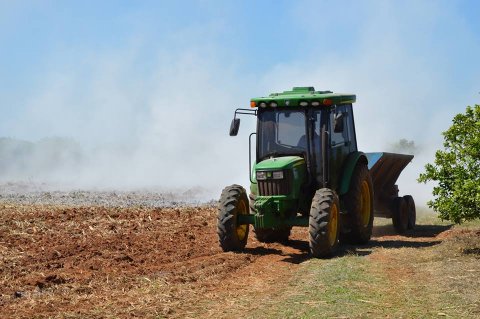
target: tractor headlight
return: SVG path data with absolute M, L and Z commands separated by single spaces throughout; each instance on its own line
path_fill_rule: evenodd
M 274 171 L 273 174 L 273 179 L 283 179 L 284 177 L 284 172 L 282 171 Z
M 282 171 L 257 171 L 256 174 L 256 179 L 258 180 L 277 179 L 283 179 L 284 177 L 284 172 Z
M 259 180 L 265 180 L 267 179 L 267 175 L 265 171 L 257 171 L 256 174 L 256 179 Z

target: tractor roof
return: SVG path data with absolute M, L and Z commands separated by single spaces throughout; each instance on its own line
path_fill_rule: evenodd
M 331 91 L 317 91 L 312 87 L 295 87 L 290 91 L 285 91 L 281 93 L 272 93 L 267 97 L 251 98 L 251 107 L 268 107 L 285 106 L 289 107 L 308 106 L 328 106 L 336 104 L 341 104 L 354 103 L 357 97 L 353 94 L 348 94 L 334 93 Z

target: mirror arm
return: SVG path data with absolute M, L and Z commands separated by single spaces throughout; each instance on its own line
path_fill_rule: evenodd
M 255 109 L 249 109 L 237 108 L 235 111 L 234 116 L 234 120 L 237 116 L 237 114 L 248 115 L 252 115 L 256 116 L 257 114 L 257 110 Z

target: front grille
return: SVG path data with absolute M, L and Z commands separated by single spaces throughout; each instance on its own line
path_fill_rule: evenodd
M 258 182 L 259 192 L 260 196 L 267 196 L 284 195 L 288 195 L 291 191 L 291 178 L 290 171 L 284 171 L 284 178 L 279 180 L 271 179 L 263 180 Z

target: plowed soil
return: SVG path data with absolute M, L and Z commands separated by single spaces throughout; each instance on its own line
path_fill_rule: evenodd
M 308 259 L 308 247 L 305 229 L 295 229 L 287 245 L 257 243 L 252 233 L 244 253 L 223 253 L 218 246 L 216 231 L 216 208 L 212 206 L 167 208 L 124 207 L 72 207 L 53 205 L 4 204 L 0 205 L 0 312 L 2 318 L 128 318 L 197 317 L 229 317 L 224 310 L 235 308 L 238 313 L 253 308 L 252 304 L 242 304 L 243 297 L 260 295 L 274 298 L 277 292 L 302 262 Z M 347 247 L 339 254 L 370 252 L 391 246 L 406 247 L 425 247 L 441 241 L 439 234 L 449 228 L 422 229 L 416 238 L 393 236 L 389 226 L 379 226 L 371 245 L 363 248 Z
M 0 308 L 3 317 L 123 317 L 188 316 L 189 311 L 198 314 L 205 310 L 198 302 L 205 303 L 209 294 L 213 300 L 229 281 L 236 282 L 239 270 L 255 262 L 258 257 L 273 249 L 260 247 L 247 249 L 244 254 L 222 253 L 218 245 L 216 231 L 216 207 L 149 208 L 61 207 L 57 206 L 5 205 L 0 206 Z

